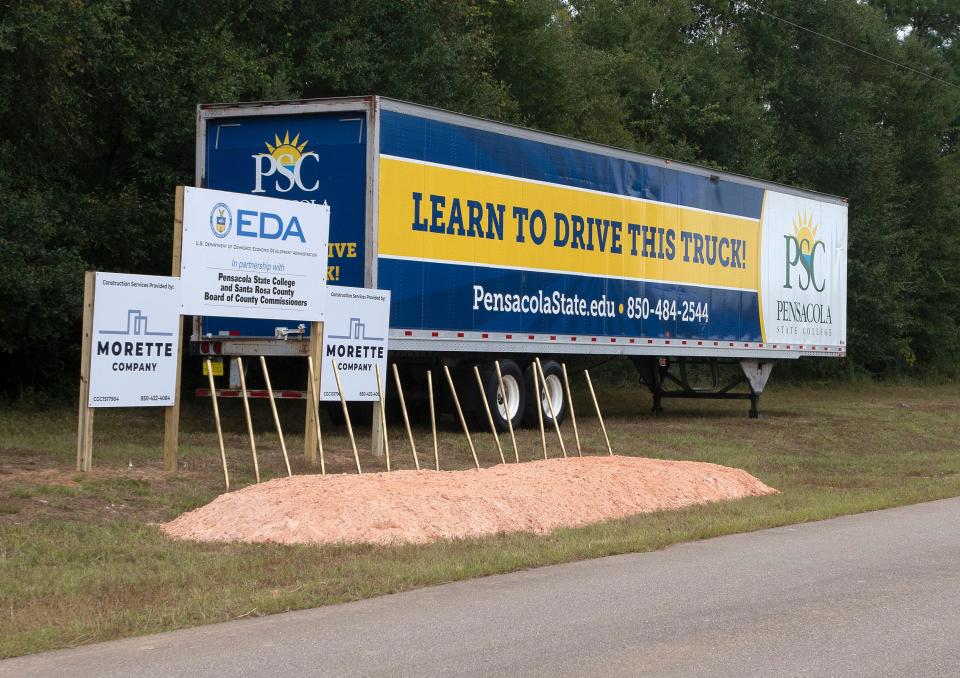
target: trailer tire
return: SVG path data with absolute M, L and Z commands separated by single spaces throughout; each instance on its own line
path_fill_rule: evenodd
M 501 393 L 495 365 L 491 362 L 481 367 L 481 378 L 484 393 L 497 431 L 502 433 L 508 430 L 508 411 L 512 412 L 512 425 L 515 429 L 521 426 L 525 411 L 527 392 L 523 371 L 517 363 L 512 360 L 500 361 L 500 368 L 506 396 Z M 486 416 L 486 411 L 482 409 L 482 404 L 478 404 L 478 410 L 475 414 L 475 427 L 479 430 L 489 430 L 489 425 Z
M 556 361 L 550 360 L 541 361 L 547 387 L 558 423 L 563 423 L 568 410 L 568 404 L 564 387 L 562 367 Z M 537 366 L 532 362 L 526 371 L 526 386 L 527 390 L 526 407 L 524 418 L 524 424 L 529 427 L 540 427 L 534 397 L 534 384 L 533 371 Z M 544 386 L 541 382 L 540 405 L 545 427 L 552 427 L 553 423 L 547 403 Z

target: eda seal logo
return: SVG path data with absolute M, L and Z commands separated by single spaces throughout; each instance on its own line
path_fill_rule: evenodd
M 210 225 L 212 233 L 218 238 L 225 238 L 231 231 L 233 220 L 231 210 L 226 204 L 221 202 L 216 204 L 213 208 L 210 215 Z
M 813 214 L 808 214 L 805 210 L 793 220 L 794 235 L 785 234 L 785 289 L 792 289 L 792 283 L 796 283 L 800 290 L 806 291 L 812 285 L 816 292 L 821 292 L 825 290 L 826 281 L 823 277 L 818 281 L 816 275 L 816 259 L 818 252 L 823 254 L 826 250 L 825 242 L 816 238 L 819 225 L 813 226 Z M 799 265 L 800 269 L 794 277 L 793 270 Z

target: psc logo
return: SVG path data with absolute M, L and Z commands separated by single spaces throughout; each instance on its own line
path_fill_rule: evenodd
M 792 289 L 792 282 L 796 282 L 799 289 L 805 291 L 812 285 L 817 292 L 823 292 L 826 284 L 826 277 L 817 277 L 816 269 L 817 255 L 826 251 L 825 242 L 816 239 L 819 226 L 813 226 L 813 214 L 807 214 L 805 209 L 802 213 L 798 213 L 793 223 L 794 235 L 785 234 L 785 281 L 784 288 Z M 799 264 L 800 270 L 793 275 L 795 269 Z
M 230 233 L 232 226 L 232 214 L 230 209 L 226 204 L 221 202 L 216 204 L 213 208 L 210 215 L 210 227 L 213 234 L 218 238 L 224 238 Z
M 295 187 L 308 192 L 317 190 L 319 186 L 319 180 L 315 181 L 311 187 L 304 185 L 301 172 L 305 161 L 310 158 L 319 164 L 319 157 L 317 153 L 304 151 L 308 141 L 299 142 L 299 133 L 291 140 L 287 131 L 282 141 L 275 133 L 275 143 L 264 142 L 270 153 L 260 153 L 252 156 L 255 161 L 255 188 L 252 193 L 264 193 L 263 179 L 278 173 L 280 177 L 274 182 L 274 189 L 281 193 L 289 192 Z

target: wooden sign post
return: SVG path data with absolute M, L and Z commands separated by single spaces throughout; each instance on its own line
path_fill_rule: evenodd
M 319 405 L 315 396 L 320 392 L 320 369 L 322 368 L 323 330 L 324 322 L 311 322 L 308 355 L 308 360 L 320 368 L 316 371 L 310 370 L 308 378 L 311 382 L 307 387 L 304 445 L 304 453 L 307 463 L 313 467 L 317 464 L 318 441 L 320 434 L 317 412 Z
M 83 472 L 88 471 L 92 468 L 92 453 L 94 409 L 89 407 L 89 391 L 90 369 L 92 346 L 92 331 L 96 273 L 87 271 L 85 275 L 84 282 L 83 320 L 81 356 L 81 366 L 78 423 L 77 471 Z
M 163 450 L 163 464 L 165 473 L 177 473 L 177 465 L 179 434 L 181 380 L 182 364 L 182 342 L 178 341 L 175 348 L 176 358 L 176 397 L 172 406 L 165 408 L 164 419 Z M 177 186 L 175 196 L 172 260 L 172 276 L 180 276 L 181 260 L 184 205 L 184 186 Z M 182 315 L 178 321 L 178 330 L 182 333 L 183 322 Z

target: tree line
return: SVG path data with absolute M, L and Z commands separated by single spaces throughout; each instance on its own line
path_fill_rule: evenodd
M 844 361 L 818 361 L 800 369 L 880 375 L 960 373 L 960 153 L 960 8 L 954 0 L 697 0 L 318 0 L 214 0 L 197 4 L 171 0 L 11 0 L 0 7 L 0 390 L 10 395 L 72 383 L 77 373 L 83 271 L 88 269 L 168 274 L 173 186 L 193 183 L 195 108 L 201 102 L 269 100 L 364 94 L 381 94 L 843 196 L 849 199 L 849 355 Z

